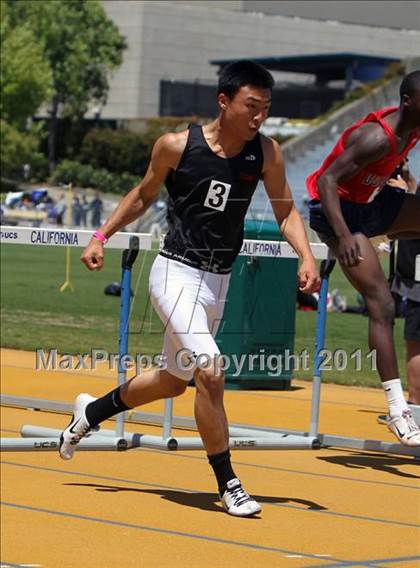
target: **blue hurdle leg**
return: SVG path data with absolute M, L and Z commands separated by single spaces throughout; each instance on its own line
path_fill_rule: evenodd
M 316 341 L 314 367 L 312 390 L 311 418 L 310 429 L 310 436 L 318 436 L 319 420 L 320 399 L 321 383 L 321 364 L 323 360 L 322 352 L 325 344 L 325 335 L 327 308 L 327 300 L 329 281 L 329 277 L 335 265 L 336 260 L 326 260 L 321 263 L 320 276 L 321 274 L 321 286 L 318 304 L 316 331 Z
M 119 346 L 118 375 L 118 383 L 120 386 L 126 382 L 126 367 L 123 363 L 124 356 L 128 354 L 129 317 L 130 315 L 131 293 L 131 284 L 132 268 L 138 254 L 139 248 L 139 241 L 138 237 L 131 237 L 129 243 L 129 249 L 124 250 L 122 256 L 121 298 L 120 309 Z M 116 437 L 124 437 L 124 425 L 125 413 L 119 413 L 116 418 Z

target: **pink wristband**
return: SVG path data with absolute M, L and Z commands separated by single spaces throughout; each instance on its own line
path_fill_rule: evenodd
M 108 241 L 104 234 L 99 231 L 95 231 L 93 234 L 93 238 L 97 239 L 98 240 L 103 244 L 105 245 Z

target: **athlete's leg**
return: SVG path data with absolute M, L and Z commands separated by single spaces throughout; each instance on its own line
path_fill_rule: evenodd
M 343 271 L 351 283 L 364 297 L 367 305 L 369 321 L 369 347 L 376 350 L 378 371 L 383 385 L 389 408 L 389 418 L 387 422 L 389 430 L 398 438 L 400 442 L 408 446 L 420 446 L 420 431 L 413 419 L 404 397 L 398 371 L 398 367 L 393 338 L 393 325 L 395 308 L 394 301 L 389 290 L 389 286 L 372 245 L 367 237 L 360 233 L 356 235 L 363 260 L 356 266 L 350 267 L 342 266 Z M 337 243 L 329 243 L 335 253 L 337 249 Z
M 210 330 L 211 326 L 205 306 L 205 302 L 196 302 L 192 299 L 185 303 L 181 297 L 173 311 L 171 318 L 167 322 L 167 326 L 163 353 L 166 358 L 168 372 L 178 377 L 179 389 L 184 383 L 185 387 L 194 375 L 196 389 L 195 404 L 195 416 L 199 432 L 202 438 L 205 449 L 210 456 L 228 450 L 228 429 L 226 416 L 223 403 L 224 383 L 224 377 L 223 372 L 219 372 L 217 367 L 220 355 L 219 349 Z M 159 390 L 160 386 L 154 384 L 154 380 L 150 379 L 152 395 Z M 138 382 L 136 378 L 135 388 L 141 393 L 141 376 Z M 172 377 L 169 382 L 171 388 L 175 387 Z
M 206 339 L 207 347 L 207 353 L 215 355 L 205 367 L 197 368 L 194 374 L 196 392 L 194 409 L 197 426 L 217 481 L 220 496 L 223 507 L 229 514 L 236 516 L 251 516 L 261 512 L 261 507 L 243 488 L 232 467 L 229 446 L 229 439 L 228 422 L 223 401 L 225 380 L 222 365 L 223 361 L 214 339 L 223 315 L 229 282 L 229 276 L 206 274 L 203 281 L 203 305 L 206 310 L 208 335 Z
M 122 386 L 97 399 L 85 394 L 79 395 L 75 401 L 73 417 L 66 429 L 62 432 L 59 452 L 63 459 L 71 459 L 77 444 L 91 429 L 96 427 L 103 421 L 121 412 L 149 402 L 163 398 L 170 398 L 181 394 L 186 390 L 187 382 L 183 380 L 185 373 L 178 374 L 175 362 L 175 355 L 177 344 L 181 345 L 180 337 L 189 324 L 193 305 L 187 299 L 183 303 L 179 301 L 183 288 L 181 281 L 174 279 L 172 288 L 165 279 L 165 263 L 158 257 L 151 270 L 151 298 L 166 328 L 164 344 L 164 352 L 169 345 L 174 360 L 168 369 L 153 369 L 138 375 Z M 178 339 L 178 343 L 173 342 Z
M 96 426 L 105 420 L 122 411 L 165 398 L 171 398 L 181 395 L 186 389 L 189 375 L 178 371 L 176 360 L 176 353 L 182 346 L 181 338 L 184 331 L 189 327 L 193 309 L 191 303 L 182 298 L 182 294 L 178 295 L 168 288 L 158 299 L 152 297 L 152 301 L 166 328 L 162 353 L 163 362 L 168 362 L 165 368 L 155 368 L 142 372 L 117 389 L 90 403 L 86 409 L 86 416 L 91 426 Z
M 227 450 L 229 445 L 228 424 L 223 402 L 225 381 L 223 373 L 216 370 L 214 360 L 208 369 L 197 369 L 194 375 L 196 390 L 195 403 L 194 407 L 196 422 L 206 450 L 208 455 L 218 454 Z
M 197 369 L 194 375 L 196 388 L 195 407 L 195 416 L 198 428 L 209 459 L 217 480 L 220 498 L 224 509 L 230 514 L 236 516 L 251 516 L 261 512 L 261 507 L 243 488 L 232 467 L 230 457 L 228 423 L 223 403 L 224 385 L 224 374 L 217 369 L 217 361 L 213 360 L 207 369 Z
M 394 304 L 387 280 L 379 262 L 378 256 L 368 238 L 361 234 L 356 235 L 359 244 L 363 260 L 357 266 L 349 267 L 342 265 L 343 272 L 355 288 L 364 296 L 367 306 L 369 318 L 369 334 L 368 339 L 370 349 L 376 349 L 378 370 L 382 381 L 387 381 L 399 377 L 397 361 L 393 338 Z M 337 254 L 337 243 L 335 241 L 329 244 L 333 251 Z
M 130 408 L 132 408 L 155 401 L 160 399 L 177 397 L 185 392 L 187 386 L 187 382 L 177 377 L 165 370 L 152 369 L 138 375 L 121 386 L 120 395 L 122 402 Z
M 204 284 L 206 301 L 205 306 L 209 335 L 208 339 L 211 352 L 218 354 L 218 359 L 213 359 L 207 369 L 198 369 L 194 375 L 196 388 L 195 409 L 196 421 L 208 455 L 217 454 L 228 450 L 228 423 L 223 401 L 225 381 L 222 365 L 223 361 L 220 355 L 218 347 L 214 340 L 223 317 L 230 277 L 207 274 Z
M 63 459 L 68 460 L 72 458 L 78 442 L 92 430 L 98 429 L 100 423 L 122 412 L 159 399 L 176 397 L 183 393 L 188 384 L 166 370 L 152 369 L 138 375 L 123 385 L 96 399 L 84 393 L 79 395 L 75 402 L 72 419 L 67 427 L 61 434 L 59 452 Z

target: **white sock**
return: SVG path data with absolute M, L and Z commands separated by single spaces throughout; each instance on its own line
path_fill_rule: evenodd
M 403 411 L 409 409 L 403 393 L 401 382 L 399 378 L 396 379 L 389 380 L 382 383 L 388 403 L 389 407 L 389 411 L 390 417 L 402 416 Z

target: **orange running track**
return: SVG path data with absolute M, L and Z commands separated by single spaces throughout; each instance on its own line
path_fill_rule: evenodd
M 215 482 L 203 451 L 167 452 L 137 448 L 127 452 L 78 452 L 70 463 L 62 461 L 55 452 L 25 453 L 2 452 L 2 566 L 29 566 L 47 568 L 129 568 L 281 568 L 362 566 L 418 568 L 420 564 L 420 472 L 417 461 L 408 458 L 341 449 L 285 451 L 234 451 L 234 466 L 245 487 L 263 506 L 263 513 L 255 519 L 233 518 L 223 512 L 218 501 Z M 115 387 L 115 379 L 109 371 L 59 372 L 34 371 L 34 353 L 2 350 L 2 394 L 71 402 L 78 393 L 85 391 L 97 396 Z M 294 380 L 292 391 L 227 391 L 224 399 L 230 422 L 308 430 L 311 389 L 310 383 Z M 384 410 L 384 399 L 381 390 L 323 385 L 320 432 L 390 441 L 394 438 L 375 420 Z M 2 437 L 17 437 L 23 423 L 62 429 L 69 422 L 66 415 L 2 407 Z M 175 401 L 175 416 L 192 416 L 194 389 L 187 389 L 187 394 Z M 128 424 L 126 430 L 159 434 L 158 427 Z M 148 412 L 163 412 L 163 403 L 155 403 L 141 409 Z M 114 423 L 109 421 L 104 427 L 113 429 Z M 176 430 L 177 435 L 192 435 Z

